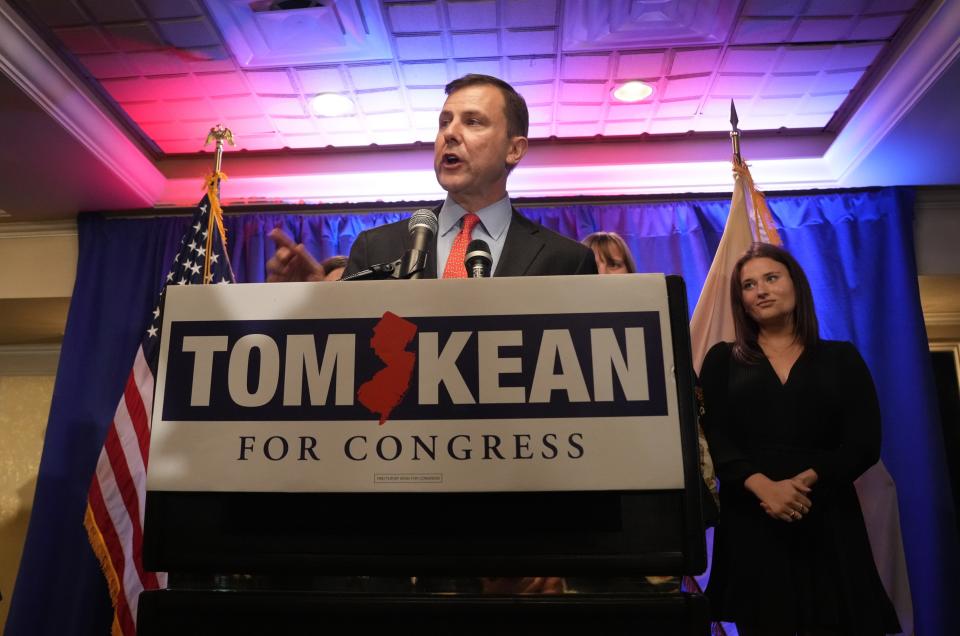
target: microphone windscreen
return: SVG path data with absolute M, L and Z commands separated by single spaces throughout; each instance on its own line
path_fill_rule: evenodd
M 432 234 L 436 234 L 438 227 L 438 222 L 437 217 L 431 209 L 422 208 L 415 211 L 408 221 L 408 230 L 411 234 L 418 228 L 427 228 Z
M 465 256 L 465 262 L 467 262 L 474 258 L 479 257 L 484 258 L 489 261 L 492 261 L 492 256 L 488 245 L 483 239 L 473 239 L 468 245 Z

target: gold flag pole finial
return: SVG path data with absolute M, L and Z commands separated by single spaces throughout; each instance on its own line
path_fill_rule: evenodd
M 215 163 L 213 172 L 205 181 L 205 188 L 207 192 L 210 208 L 206 240 L 206 249 L 204 261 L 204 285 L 213 281 L 210 272 L 212 248 L 216 228 L 219 232 L 220 240 L 224 241 L 225 248 L 226 236 L 222 216 L 222 211 L 219 200 L 221 180 L 228 178 L 221 170 L 224 140 L 228 142 L 231 146 L 235 145 L 232 131 L 221 124 L 217 125 L 211 128 L 203 146 L 207 146 L 211 141 L 216 141 L 215 154 Z

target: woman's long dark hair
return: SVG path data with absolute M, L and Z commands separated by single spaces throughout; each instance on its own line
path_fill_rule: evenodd
M 769 258 L 784 265 L 793 282 L 796 300 L 793 316 L 795 339 L 806 348 L 816 345 L 819 340 L 819 329 L 811 289 L 805 273 L 794 257 L 784 249 L 767 243 L 753 243 L 749 249 L 739 258 L 734 267 L 730 281 L 730 296 L 735 329 L 734 357 L 743 363 L 754 364 L 764 361 L 765 356 L 758 342 L 760 326 L 749 314 L 743 304 L 741 279 L 742 269 L 747 262 L 756 258 Z

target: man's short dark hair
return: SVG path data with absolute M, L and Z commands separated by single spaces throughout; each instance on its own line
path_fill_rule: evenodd
M 524 98 L 508 83 L 496 77 L 480 74 L 467 74 L 447 84 L 445 88 L 445 95 L 450 95 L 466 87 L 481 85 L 492 85 L 499 89 L 504 98 L 505 106 L 505 114 L 507 122 L 507 133 L 510 138 L 518 136 L 527 137 L 529 130 L 529 114 Z

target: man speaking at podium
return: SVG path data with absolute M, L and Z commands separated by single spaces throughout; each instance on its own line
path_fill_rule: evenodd
M 463 261 L 465 249 L 472 239 L 481 239 L 488 244 L 492 258 L 491 270 L 494 276 L 593 274 L 597 272 L 593 251 L 523 217 L 511 205 L 506 188 L 507 177 L 527 152 L 529 116 L 524 99 L 507 83 L 493 76 L 469 74 L 448 84 L 445 89 L 447 97 L 440 115 L 434 153 L 434 167 L 438 182 L 449 195 L 439 209 L 437 233 L 430 240 L 422 278 L 467 276 Z M 353 244 L 344 277 L 378 264 L 393 262 L 414 244 L 406 220 L 362 232 Z M 319 265 L 302 244 L 296 244 L 282 230 L 276 229 L 270 233 L 278 248 L 267 264 L 268 281 L 293 281 L 316 280 Z

